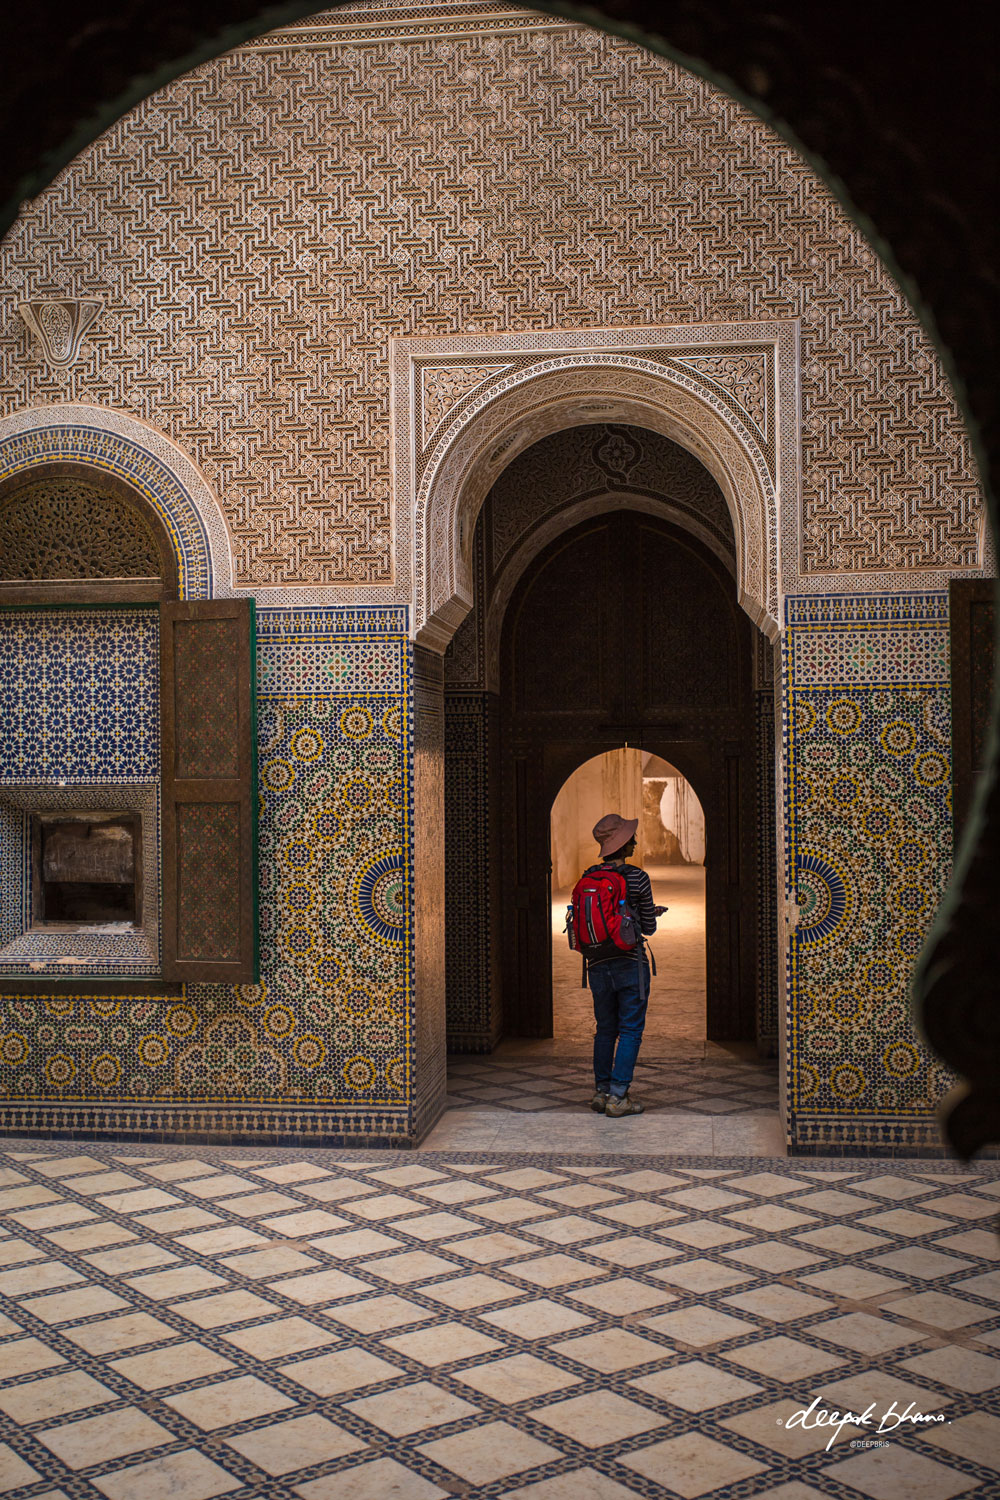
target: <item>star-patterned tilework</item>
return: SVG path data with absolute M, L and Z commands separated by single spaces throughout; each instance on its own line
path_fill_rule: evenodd
M 716 1495 L 804 1500 L 893 1500 L 997 1495 L 1000 1479 L 1000 1285 L 995 1268 L 1000 1169 L 933 1162 L 677 1159 L 590 1159 L 554 1156 L 139 1147 L 8 1140 L 0 1162 L 0 1366 L 0 1491 L 7 1500 L 102 1496 L 110 1500 L 320 1500 L 329 1496 L 545 1500 Z M 826 1449 L 829 1433 L 786 1423 L 817 1397 L 829 1409 L 918 1411 L 943 1418 L 879 1435 L 852 1424 Z

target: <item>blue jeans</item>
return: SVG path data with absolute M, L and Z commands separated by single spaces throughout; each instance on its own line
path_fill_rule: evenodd
M 587 970 L 592 993 L 596 1026 L 594 1045 L 595 1089 L 620 1098 L 625 1096 L 631 1082 L 642 1038 L 647 1008 L 650 978 L 648 960 L 644 957 L 639 965 L 634 957 L 623 956 L 598 963 Z

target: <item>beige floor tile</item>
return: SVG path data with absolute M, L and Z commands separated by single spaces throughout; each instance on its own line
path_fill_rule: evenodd
M 393 1284 L 404 1285 L 426 1280 L 449 1271 L 456 1271 L 460 1268 L 455 1261 L 426 1251 L 414 1251 L 363 1262 L 359 1268 Z
M 59 1156 L 52 1159 L 33 1163 L 35 1169 L 40 1175 L 51 1178 L 67 1178 L 87 1172 L 104 1170 L 106 1165 L 103 1161 L 85 1155 L 75 1156 Z
M 278 1311 L 274 1304 L 247 1290 L 239 1289 L 231 1292 L 225 1292 L 172 1305 L 170 1309 L 201 1328 L 209 1329 L 225 1327 L 259 1318 Z
M 171 1500 L 208 1500 L 241 1487 L 242 1482 L 201 1453 L 190 1448 L 141 1464 L 132 1466 L 91 1481 L 110 1500 Z
M 215 1175 L 203 1177 L 199 1180 L 185 1183 L 185 1191 L 192 1196 L 211 1199 L 226 1197 L 237 1193 L 242 1190 L 251 1191 L 257 1186 L 253 1179 L 231 1173 L 216 1173 Z
M 707 1306 L 696 1305 L 641 1319 L 644 1326 L 654 1330 L 669 1338 L 690 1346 L 701 1348 L 755 1332 L 759 1328 L 756 1323 Z
M 673 1250 L 663 1242 L 636 1235 L 623 1235 L 616 1238 L 588 1246 L 587 1253 L 611 1265 L 629 1268 L 641 1267 L 661 1263 L 673 1257 Z
M 308 1414 L 243 1434 L 227 1441 L 228 1445 L 270 1475 L 282 1475 L 362 1451 L 367 1445 L 320 1414 Z
M 371 1229 L 360 1229 L 310 1240 L 310 1246 L 321 1250 L 335 1259 L 348 1260 L 358 1260 L 364 1257 L 399 1248 L 403 1241 Z
M 478 1203 L 483 1200 L 498 1197 L 498 1190 L 482 1183 L 459 1180 L 446 1181 L 418 1189 L 420 1197 L 442 1204 Z
M 783 1335 L 779 1335 L 726 1351 L 727 1360 L 775 1379 L 787 1382 L 804 1380 L 845 1365 L 845 1359 Z
M 407 1235 L 420 1241 L 429 1243 L 475 1230 L 481 1228 L 476 1222 L 444 1210 L 436 1212 L 418 1215 L 390 1225 L 390 1228 L 400 1229 Z
M 490 1175 L 488 1180 L 501 1186 L 519 1191 L 529 1191 L 554 1184 L 565 1183 L 565 1177 L 542 1169 L 530 1167 L 506 1170 Z
M 226 1257 L 221 1262 L 224 1266 L 242 1276 L 254 1280 L 262 1280 L 311 1269 L 320 1264 L 318 1259 L 288 1245 L 272 1245 L 268 1247 Z
M 11 1220 L 26 1229 L 37 1231 L 95 1220 L 99 1217 L 94 1210 L 77 1203 L 60 1201 L 47 1205 L 15 1211 L 7 1214 Z
M 674 1220 L 688 1218 L 687 1214 L 662 1204 L 643 1199 L 619 1203 L 607 1208 L 595 1208 L 593 1211 L 596 1217 L 614 1224 L 637 1228 L 644 1228 Z
M 36 1438 L 70 1468 L 76 1470 L 161 1446 L 175 1441 L 172 1433 L 144 1413 L 133 1407 L 78 1420 L 38 1432 Z
M 176 1209 L 159 1211 L 138 1216 L 136 1223 L 155 1233 L 175 1233 L 185 1230 L 196 1230 L 220 1222 L 220 1216 L 205 1209 L 189 1206 Z
M 1000 1302 L 1000 1271 L 992 1271 L 978 1274 L 952 1283 L 952 1290 L 958 1293 L 969 1294 L 984 1298 L 994 1302 Z
M 537 1399 L 554 1391 L 580 1384 L 580 1378 L 530 1354 L 517 1354 L 456 1373 L 455 1379 L 494 1400 L 507 1404 Z
M 27 1181 L 25 1174 L 10 1167 L 2 1167 L 0 1170 L 0 1187 L 6 1187 Z
M 798 1211 L 772 1202 L 726 1213 L 724 1219 L 740 1226 L 746 1226 L 754 1230 L 770 1233 L 782 1233 L 788 1230 L 817 1222 L 816 1215 Z
M 553 1344 L 552 1350 L 588 1367 L 606 1374 L 632 1368 L 667 1358 L 672 1353 L 670 1349 L 625 1329 L 611 1329 L 578 1336 Z
M 447 1492 L 390 1458 L 380 1458 L 294 1487 L 294 1493 L 303 1500 L 372 1500 L 375 1496 L 380 1500 L 445 1500 Z
M 376 1334 L 413 1324 L 427 1321 L 436 1315 L 412 1301 L 395 1294 L 385 1294 L 331 1309 L 327 1315 L 338 1323 L 364 1334 Z
M 976 1412 L 953 1420 L 947 1425 L 928 1426 L 921 1429 L 923 1439 L 938 1448 L 1000 1473 L 1000 1417 L 986 1412 Z
M 620 1202 L 623 1194 L 605 1186 L 581 1182 L 551 1189 L 542 1189 L 539 1195 L 542 1199 L 560 1206 L 573 1208 L 592 1207 Z
M 991 1310 L 961 1298 L 937 1291 L 930 1290 L 917 1293 L 908 1297 L 896 1298 L 887 1306 L 893 1315 L 948 1330 L 986 1321 L 991 1315 Z
M 840 1428 L 809 1426 L 804 1428 L 798 1420 L 792 1428 L 787 1425 L 790 1418 L 802 1411 L 806 1401 L 788 1398 L 725 1419 L 721 1425 L 754 1443 L 794 1460 L 830 1448 L 829 1452 L 846 1451 L 852 1439 L 864 1435 L 866 1429 L 854 1423 Z
M 41 1259 L 47 1254 L 44 1250 L 23 1239 L 13 1237 L 0 1242 L 0 1265 L 11 1266 Z
M 973 1221 L 986 1219 L 997 1213 L 997 1205 L 995 1201 L 969 1193 L 954 1193 L 935 1197 L 928 1200 L 925 1206 L 932 1212 L 962 1220 Z
M 763 1198 L 786 1197 L 800 1185 L 793 1174 L 784 1175 L 767 1172 L 758 1172 L 743 1176 L 733 1176 L 729 1181 L 730 1186 L 744 1193 L 752 1193 Z M 804 1189 L 808 1184 L 803 1181 L 801 1185 Z
M 4 1314 L 0 1314 L 0 1338 L 16 1332 L 23 1332 L 22 1325 L 15 1322 Z
M 166 1404 L 203 1430 L 208 1431 L 285 1410 L 295 1405 L 294 1401 L 253 1376 L 242 1376 L 163 1398 Z
M 97 1197 L 95 1201 L 109 1212 L 128 1214 L 140 1213 L 177 1205 L 180 1200 L 174 1195 L 160 1188 L 144 1187 L 134 1191 L 114 1192 Z
M 281 1372 L 296 1383 L 322 1397 L 334 1396 L 389 1380 L 404 1373 L 399 1366 L 358 1348 L 347 1348 L 281 1366 Z
M 825 1270 L 804 1275 L 798 1278 L 802 1284 L 848 1300 L 859 1301 L 885 1297 L 906 1290 L 906 1283 L 859 1265 L 838 1265 Z
M 373 1290 L 371 1283 L 334 1268 L 326 1268 L 321 1270 L 303 1274 L 268 1283 L 270 1289 L 306 1306 L 313 1306 Z
M 744 1283 L 750 1279 L 749 1274 L 704 1258 L 688 1259 L 651 1271 L 649 1275 L 669 1286 L 676 1286 L 698 1294 L 718 1291 Z
M 525 1225 L 526 1232 L 543 1241 L 561 1245 L 569 1245 L 600 1239 L 608 1234 L 608 1226 L 577 1215 L 562 1215 Z
M 593 1323 L 593 1318 L 545 1298 L 537 1299 L 525 1299 L 510 1307 L 480 1315 L 479 1321 L 515 1335 L 524 1339 L 546 1338 L 575 1330 Z
M 255 1176 L 274 1183 L 283 1184 L 297 1183 L 332 1177 L 329 1170 L 307 1161 L 281 1163 L 279 1165 L 255 1169 Z
M 40 1480 L 42 1476 L 14 1451 L 8 1444 L 0 1442 L 0 1493 L 4 1493 L 30 1485 Z
M 697 1186 L 688 1186 L 682 1189 L 666 1193 L 663 1200 L 669 1204 L 706 1213 L 736 1205 L 745 1205 L 747 1201 L 746 1194 L 715 1186 L 705 1184 Z
M 475 1415 L 480 1411 L 478 1407 L 426 1381 L 422 1381 L 410 1385 L 398 1386 L 384 1393 L 348 1402 L 346 1408 L 393 1437 L 403 1437 Z
M 814 1315 L 835 1306 L 827 1299 L 782 1285 L 760 1286 L 751 1290 L 726 1296 L 720 1300 L 737 1311 L 765 1321 L 781 1323 L 794 1321 L 809 1315 Z
M 212 1376 L 232 1368 L 232 1362 L 192 1340 L 111 1361 L 110 1365 L 132 1383 L 147 1391 L 162 1389 L 194 1379 Z
M 341 1215 L 331 1213 L 325 1209 L 300 1209 L 295 1212 L 286 1213 L 260 1220 L 260 1228 L 274 1234 L 292 1238 L 303 1238 L 329 1234 L 349 1226 L 349 1221 Z
M 874 1500 L 947 1500 L 968 1493 L 970 1489 L 969 1479 L 954 1469 L 891 1441 L 886 1448 L 868 1450 L 862 1454 L 824 1467 L 821 1474 L 851 1487 Z
M 505 1422 L 493 1422 L 478 1426 L 473 1430 L 419 1445 L 419 1450 L 434 1461 L 471 1483 L 483 1485 L 538 1466 L 561 1456 L 559 1450 L 522 1432 Z
M 956 1251 L 962 1255 L 970 1255 L 985 1259 L 992 1263 L 996 1261 L 996 1234 L 987 1229 L 977 1228 L 969 1230 L 963 1230 L 956 1233 L 939 1236 L 935 1243 L 937 1247 L 950 1251 Z
M 118 1400 L 117 1394 L 84 1372 L 75 1370 L 22 1384 L 0 1386 L 0 1407 L 11 1419 L 20 1424 L 42 1421 Z M 0 1350 L 0 1365 L 6 1368 L 2 1350 Z
M 852 1255 L 867 1251 L 881 1249 L 888 1243 L 884 1235 L 877 1235 L 865 1230 L 843 1225 L 831 1225 L 815 1230 L 811 1230 L 796 1235 L 795 1239 L 803 1245 L 830 1254 Z
M 338 1339 L 328 1330 L 300 1317 L 294 1316 L 221 1334 L 227 1342 L 260 1360 L 270 1360 L 337 1343 Z
M 901 1237 L 920 1237 L 954 1227 L 954 1222 L 945 1218 L 907 1208 L 894 1208 L 856 1219 L 859 1226 Z
M 731 1226 L 719 1224 L 706 1220 L 695 1220 L 690 1222 L 667 1225 L 657 1228 L 656 1233 L 663 1235 L 668 1242 L 672 1240 L 687 1246 L 699 1249 L 710 1249 L 735 1244 L 750 1238 L 749 1233 Z
M 176 1329 L 142 1311 L 80 1327 L 62 1330 L 63 1335 L 91 1354 L 103 1356 L 126 1349 L 176 1338 Z
M 143 1186 L 140 1179 L 120 1171 L 105 1171 L 98 1173 L 74 1178 L 67 1185 L 74 1193 L 88 1196 L 126 1190 Z
M 94 1268 L 110 1276 L 123 1276 L 177 1263 L 180 1257 L 168 1249 L 151 1242 L 139 1242 L 108 1250 L 104 1250 L 82 1257 Z
M 625 1189 L 633 1192 L 648 1193 L 658 1192 L 683 1185 L 684 1179 L 673 1175 L 649 1169 L 636 1169 L 623 1172 L 615 1172 L 607 1178 L 608 1185 L 616 1188 Z
M 588 1466 L 584 1467 L 537 1482 L 504 1491 L 504 1500 L 635 1500 L 635 1491 L 624 1487 Z
M 547 1288 L 561 1287 L 592 1279 L 600 1273 L 593 1265 L 568 1255 L 556 1253 L 520 1262 L 509 1268 L 511 1274 L 534 1285 Z
M 386 1347 L 432 1368 L 458 1360 L 483 1354 L 503 1347 L 502 1341 L 486 1336 L 457 1322 L 445 1321 L 431 1328 L 395 1336 L 382 1340 Z
M 126 1279 L 126 1285 L 150 1299 L 157 1302 L 213 1289 L 221 1289 L 231 1284 L 226 1278 L 198 1265 L 182 1265 L 167 1270 L 157 1271 Z
M 875 1404 L 875 1415 L 880 1417 L 894 1406 L 901 1413 L 911 1402 L 917 1412 L 932 1413 L 954 1404 L 954 1397 L 935 1394 L 927 1383 L 919 1385 L 900 1377 L 897 1373 L 876 1369 L 863 1369 L 858 1372 L 817 1386 L 815 1393 L 824 1397 L 824 1403 L 857 1414 L 863 1414 L 871 1404 Z
M 1000 1360 L 972 1349 L 952 1345 L 932 1349 L 900 1362 L 899 1367 L 917 1375 L 971 1394 L 982 1394 L 1000 1387 Z
M 415 1164 L 381 1170 L 370 1171 L 365 1174 L 373 1181 L 395 1187 L 412 1187 L 445 1180 L 445 1174 L 427 1167 Z
M 676 1438 L 667 1439 L 619 1458 L 620 1463 L 663 1487 L 666 1493 L 679 1495 L 689 1500 L 765 1472 L 765 1466 L 736 1450 L 703 1435 L 694 1433 Z
M 116 1311 L 130 1306 L 128 1301 L 104 1287 L 88 1285 L 71 1291 L 52 1293 L 26 1300 L 19 1305 L 49 1326 L 83 1319 L 100 1313 Z
M 670 1420 L 663 1415 L 609 1391 L 598 1391 L 555 1402 L 533 1410 L 530 1415 L 544 1426 L 585 1446 L 594 1448 L 623 1441 L 665 1426 Z
M 745 1399 L 760 1392 L 762 1387 L 697 1359 L 628 1381 L 636 1388 L 689 1412 L 702 1412 Z
M 905 1201 L 910 1198 L 929 1195 L 931 1189 L 924 1183 L 892 1175 L 884 1175 L 863 1181 L 864 1193 L 895 1202 Z
M 803 1209 L 810 1213 L 826 1215 L 833 1217 L 850 1217 L 870 1209 L 874 1206 L 870 1200 L 842 1190 L 827 1189 L 796 1196 L 789 1204 L 796 1210 Z
M 38 1204 L 55 1203 L 60 1201 L 57 1191 L 42 1184 L 31 1183 L 24 1186 L 9 1189 L 0 1193 L 0 1214 L 11 1215 L 13 1211 Z
M 923 1342 L 923 1336 L 917 1331 L 894 1322 L 888 1318 L 876 1317 L 866 1313 L 852 1313 L 809 1325 L 803 1332 L 865 1355 L 879 1355 L 912 1344 Z
M 552 1205 L 539 1203 L 531 1199 L 519 1196 L 512 1196 L 477 1205 L 476 1212 L 479 1217 L 500 1224 L 517 1224 L 554 1215 L 556 1211 Z
M 56 1261 L 46 1261 L 41 1263 L 31 1263 L 0 1273 L 0 1297 L 14 1297 L 85 1282 L 84 1277 L 71 1267 Z
M 266 1215 L 274 1215 L 291 1210 L 299 1210 L 300 1206 L 298 1200 L 275 1190 L 266 1190 L 235 1197 L 215 1200 L 217 1207 L 242 1219 L 259 1219 Z
M 666 1306 L 677 1300 L 676 1296 L 663 1288 L 648 1285 L 634 1278 L 620 1277 L 602 1282 L 596 1286 L 568 1292 L 573 1301 L 614 1316 L 626 1316 L 653 1308 Z
M 257 1246 L 269 1245 L 271 1241 L 268 1237 L 243 1225 L 225 1225 L 218 1228 L 203 1230 L 178 1236 L 175 1243 L 196 1253 L 208 1256 L 218 1256 Z
M 380 1194 L 353 1201 L 347 1205 L 351 1213 L 368 1221 L 376 1222 L 387 1221 L 400 1216 L 420 1211 L 425 1206 L 417 1200 L 396 1194 Z
M 363 1181 L 358 1181 L 345 1177 L 335 1177 L 329 1180 L 297 1184 L 297 1190 L 300 1194 L 324 1203 L 344 1201 L 373 1194 L 373 1185 Z
M 423 1295 L 457 1311 L 471 1310 L 503 1301 L 508 1301 L 521 1294 L 521 1289 L 483 1273 L 471 1273 L 421 1288 Z
M 819 1264 L 826 1258 L 783 1241 L 763 1240 L 752 1245 L 724 1251 L 725 1258 L 764 1271 L 768 1274 L 781 1274 Z
M 197 1177 L 217 1174 L 218 1168 L 208 1163 L 194 1159 L 164 1163 L 160 1165 L 150 1165 L 144 1168 L 145 1174 L 159 1181 L 170 1182 L 186 1182 Z
M 514 1257 L 537 1250 L 537 1245 L 513 1235 L 499 1231 L 461 1240 L 454 1245 L 454 1251 L 465 1259 L 480 1264 L 490 1264 L 509 1261 Z M 447 1244 L 441 1248 L 447 1249 L 452 1248 Z
M 46 1239 L 63 1250 L 68 1250 L 79 1253 L 96 1248 L 136 1241 L 138 1237 L 135 1231 L 110 1221 L 98 1220 L 98 1221 L 67 1229 L 57 1229 L 45 1235 Z

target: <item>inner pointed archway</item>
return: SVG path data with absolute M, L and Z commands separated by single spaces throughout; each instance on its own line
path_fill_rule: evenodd
M 651 986 L 644 1045 L 655 1049 L 706 1041 L 705 814 L 694 787 L 678 768 L 652 752 L 625 746 L 590 758 L 569 776 L 557 794 L 551 811 L 553 1040 L 585 1045 L 594 1031 L 590 990 L 584 986 L 581 957 L 569 949 L 564 927 L 573 885 L 581 872 L 598 859 L 591 829 L 604 812 L 613 810 L 638 821 L 636 850 L 631 862 L 645 868 L 651 877 L 654 903 L 668 907 L 649 943 L 658 971 Z

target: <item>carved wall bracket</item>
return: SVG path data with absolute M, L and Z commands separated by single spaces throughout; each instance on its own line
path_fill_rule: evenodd
M 41 298 L 22 301 L 17 304 L 19 314 L 38 345 L 46 362 L 56 368 L 68 368 L 78 360 L 84 337 L 102 311 L 103 303 L 99 298 Z

